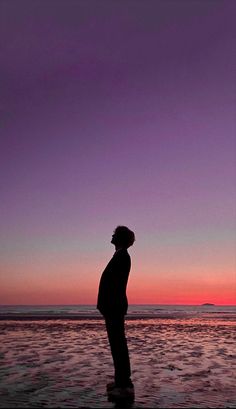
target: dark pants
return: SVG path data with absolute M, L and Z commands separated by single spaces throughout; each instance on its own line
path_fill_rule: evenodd
M 131 374 L 129 355 L 125 333 L 124 315 L 119 315 L 110 317 L 106 316 L 105 317 L 106 328 L 107 332 L 114 364 L 115 372 L 115 382 L 118 387 L 124 387 L 129 386 L 131 382 L 130 378 Z

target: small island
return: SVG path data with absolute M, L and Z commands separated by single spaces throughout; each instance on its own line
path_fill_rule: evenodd
M 216 304 L 210 303 L 206 303 L 202 304 L 202 306 L 214 306 Z

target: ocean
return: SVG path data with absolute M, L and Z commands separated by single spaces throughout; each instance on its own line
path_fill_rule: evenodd
M 208 318 L 232 320 L 236 320 L 236 305 L 171 305 L 145 304 L 136 305 L 129 305 L 127 319 L 158 318 L 162 319 L 171 318 L 175 319 L 178 318 Z M 102 317 L 95 305 L 2 305 L 0 308 L 0 319 L 20 318 L 35 319 L 87 319 L 100 319 Z

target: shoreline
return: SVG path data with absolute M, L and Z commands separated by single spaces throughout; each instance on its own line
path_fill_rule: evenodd
M 105 319 L 102 315 L 89 314 L 91 315 L 75 314 L 26 314 L 8 313 L 6 314 L 0 314 L 0 321 L 49 321 L 47 320 L 53 321 L 57 320 L 64 321 L 89 321 L 93 320 L 100 321 Z M 200 315 L 190 314 L 189 315 L 183 314 L 160 314 L 156 315 L 152 314 L 128 314 L 124 317 L 126 321 L 143 320 L 192 320 L 212 320 L 219 319 L 227 321 L 230 320 L 236 323 L 235 314 L 226 313 L 224 314 L 220 313 L 209 316 L 204 314 Z
M 17 314 L 11 313 L 13 314 L 0 314 L 0 321 L 8 321 L 10 320 L 15 321 L 46 320 L 79 320 L 77 321 L 86 320 L 104 320 L 104 317 L 101 315 L 92 315 L 66 314 L 68 315 L 62 314 L 52 315 L 46 314 L 48 315 L 38 314 Z M 135 315 L 127 315 L 125 319 L 129 321 L 129 320 L 164 319 L 173 319 L 184 318 L 189 319 L 193 317 L 187 317 L 183 315 L 178 315 L 172 316 L 165 314 L 156 316 L 149 314 L 146 315 L 142 314 Z

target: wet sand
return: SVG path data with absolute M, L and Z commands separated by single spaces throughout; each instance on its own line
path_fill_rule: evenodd
M 17 407 L 57 407 L 112 408 L 116 405 L 106 399 L 106 383 L 112 379 L 113 367 L 103 320 L 59 320 L 10 320 L 0 321 L 1 344 L 0 351 L 0 407 L 12 408 Z M 236 362 L 235 335 L 236 323 L 230 320 L 196 319 L 145 319 L 127 320 L 126 329 L 132 367 L 132 378 L 135 385 L 135 401 L 132 408 L 236 408 Z

